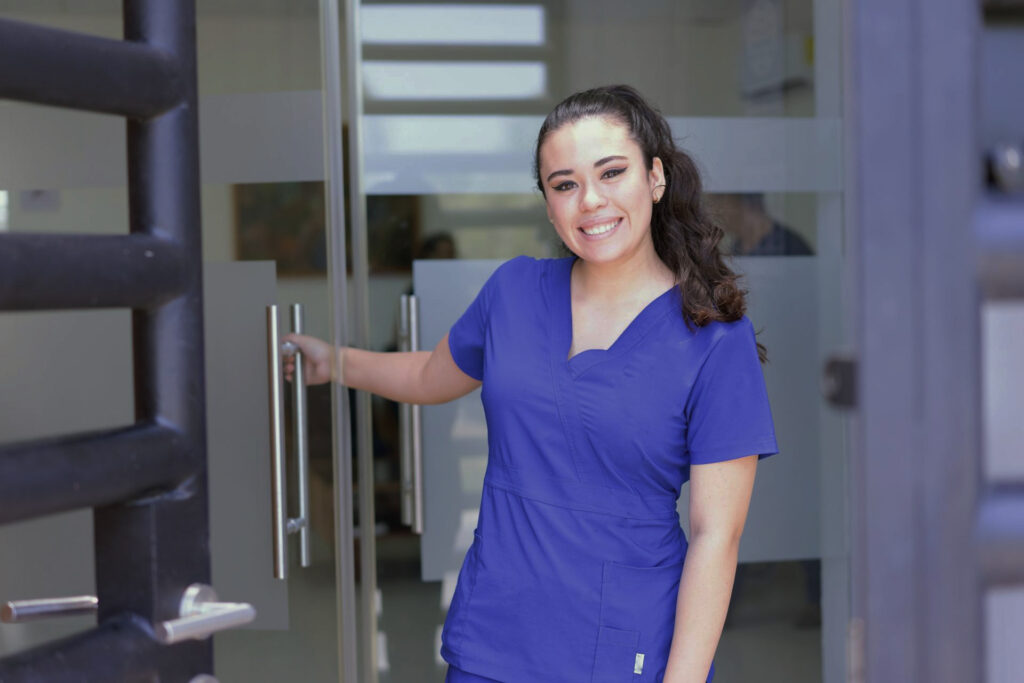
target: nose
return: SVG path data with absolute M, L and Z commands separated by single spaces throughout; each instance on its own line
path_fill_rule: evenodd
M 601 207 L 606 203 L 606 199 L 598 183 L 588 183 L 584 186 L 583 191 L 580 195 L 580 207 L 582 211 L 591 211 Z

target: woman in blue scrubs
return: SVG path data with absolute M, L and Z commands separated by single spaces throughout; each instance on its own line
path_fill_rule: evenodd
M 612 86 L 576 93 L 559 104 L 544 121 L 536 145 L 535 172 L 551 224 L 572 255 L 542 260 L 520 255 L 500 265 L 433 352 L 379 353 L 345 347 L 335 355 L 320 341 L 289 334 L 303 348 L 311 381 L 339 380 L 402 402 L 446 402 L 480 387 L 488 428 L 489 453 L 475 538 L 464 559 L 442 633 L 441 656 L 449 663 L 448 682 L 557 683 L 696 683 L 714 678 L 713 656 L 722 631 L 758 460 L 778 451 L 760 363 L 763 351 L 745 314 L 744 293 L 717 250 L 723 231 L 704 213 L 701 179 L 690 157 L 676 147 L 667 123 L 632 87 Z M 690 481 L 690 540 L 683 533 L 676 507 L 682 484 Z

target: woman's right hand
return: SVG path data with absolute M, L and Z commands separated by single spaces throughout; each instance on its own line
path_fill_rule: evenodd
M 323 340 L 307 335 L 290 333 L 281 337 L 281 343 L 290 342 L 298 346 L 303 358 L 304 379 L 307 385 L 313 385 L 326 383 L 332 380 L 331 370 L 333 347 Z M 295 355 L 283 355 L 283 367 L 285 379 L 291 383 L 294 377 Z

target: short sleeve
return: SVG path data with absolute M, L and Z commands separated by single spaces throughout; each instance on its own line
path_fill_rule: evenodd
M 488 278 L 468 307 L 449 329 L 448 343 L 452 357 L 456 364 L 463 372 L 479 381 L 483 381 L 485 343 L 491 306 L 498 284 L 500 273 L 509 262 L 505 261 Z
M 744 317 L 729 328 L 712 346 L 696 378 L 685 407 L 687 430 L 687 443 L 691 464 L 706 464 L 757 454 L 759 460 L 778 452 L 772 416 L 756 344 L 755 334 L 750 320 Z

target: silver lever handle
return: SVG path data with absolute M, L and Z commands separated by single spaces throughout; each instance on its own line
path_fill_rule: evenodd
M 410 525 L 414 533 L 423 533 L 423 480 L 421 426 L 421 405 L 400 403 L 401 483 L 402 523 Z M 400 315 L 400 349 L 407 351 L 419 351 L 418 326 L 418 300 L 416 296 L 403 294 L 401 298 Z
M 252 622 L 256 615 L 256 611 L 249 603 L 232 603 L 218 602 L 216 593 L 212 587 L 199 583 L 188 586 L 181 599 L 179 610 L 179 618 L 159 623 L 154 629 L 157 639 L 164 644 L 173 644 L 192 639 L 204 639 L 217 632 Z
M 7 623 L 18 623 L 51 617 L 70 616 L 96 613 L 98 606 L 97 596 L 70 596 L 72 597 L 19 600 L 6 602 L 0 609 L 0 622 Z

